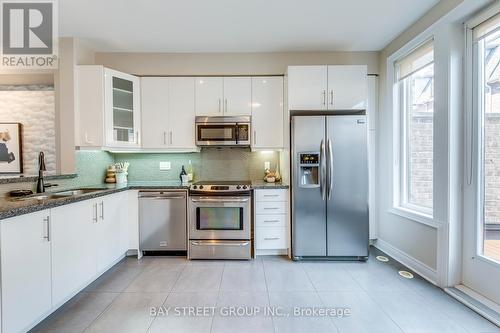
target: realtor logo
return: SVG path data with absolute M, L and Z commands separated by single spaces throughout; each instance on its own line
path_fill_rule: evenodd
M 29 2 L 12 0 L 1 0 L 2 36 L 2 60 L 1 64 L 3 68 L 37 69 L 42 68 L 57 68 L 57 47 L 56 29 L 55 0 L 33 0 Z

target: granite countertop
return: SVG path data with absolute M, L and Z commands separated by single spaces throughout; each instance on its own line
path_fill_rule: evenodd
M 69 204 L 72 203 L 95 198 L 131 189 L 188 189 L 190 185 L 185 185 L 178 181 L 132 182 L 122 185 L 112 184 L 98 184 L 91 186 L 83 186 L 78 188 L 96 188 L 100 189 L 99 191 L 73 196 L 57 198 L 41 198 L 44 193 L 22 198 L 9 198 L 11 197 L 0 198 L 0 220 L 12 217 Z M 53 192 L 65 191 L 65 189 L 59 189 Z M 45 194 L 50 195 L 50 191 Z
M 290 186 L 282 182 L 268 183 L 262 180 L 258 180 L 260 181 L 252 181 L 252 185 L 251 185 L 253 189 L 288 189 L 289 187 Z
M 95 198 L 115 193 L 132 189 L 182 189 L 187 190 L 191 184 L 183 184 L 179 181 L 131 181 L 126 184 L 121 185 L 115 184 L 98 184 L 91 186 L 83 186 L 78 188 L 95 188 L 100 189 L 97 191 L 74 196 L 55 198 L 43 198 L 44 194 L 40 194 L 22 198 L 9 198 L 11 197 L 0 198 L 0 220 L 12 217 L 69 204 L 72 203 Z M 290 186 L 282 183 L 267 183 L 263 181 L 255 181 L 251 183 L 253 189 L 286 189 Z M 58 192 L 65 191 L 64 189 L 59 189 L 53 192 Z M 44 195 L 50 195 L 51 192 L 48 192 Z

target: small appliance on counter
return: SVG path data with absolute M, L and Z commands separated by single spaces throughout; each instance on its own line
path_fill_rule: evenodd
M 190 186 L 189 195 L 189 220 L 188 227 L 189 231 L 188 252 L 189 259 L 251 259 L 252 255 L 251 210 L 252 202 L 251 181 L 210 181 L 208 182 L 196 182 Z

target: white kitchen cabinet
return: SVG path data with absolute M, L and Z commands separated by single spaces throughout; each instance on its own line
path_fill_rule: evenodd
M 105 134 L 107 146 L 114 147 L 140 147 L 140 141 L 140 80 L 138 77 L 106 68 L 104 69 L 105 79 Z
M 141 79 L 141 104 L 142 148 L 151 149 L 160 149 L 168 147 L 169 131 L 168 107 L 169 103 L 169 78 L 165 77 L 145 77 Z
M 96 238 L 97 261 L 97 270 L 98 274 L 103 272 L 116 262 L 119 258 L 125 254 L 125 249 L 122 248 L 123 244 L 121 234 L 125 228 L 123 226 L 126 222 L 127 208 L 126 210 L 127 199 L 120 193 L 115 194 L 102 197 L 93 200 L 94 210 L 94 218 L 97 216 L 95 240 Z
M 301 110 L 305 111 L 310 110 L 355 110 L 366 109 L 367 89 L 367 67 L 363 65 L 324 65 L 322 66 L 290 66 L 288 69 L 288 101 L 290 110 Z
M 95 226 L 96 221 L 94 207 L 92 201 L 85 200 L 80 202 L 62 206 L 51 209 L 51 227 L 52 255 L 52 301 L 55 306 L 60 305 L 77 292 L 94 278 L 97 272 L 96 267 Z
M 195 87 L 195 104 L 197 116 L 230 116 L 251 115 L 251 77 L 197 77 Z
M 177 150 L 186 150 L 191 151 L 197 149 L 195 141 L 195 79 L 191 77 L 178 77 L 174 78 L 170 78 L 169 91 L 169 105 L 168 109 L 170 129 L 169 138 L 170 139 L 169 148 Z
M 253 130 L 252 149 L 280 149 L 284 147 L 283 121 L 284 117 L 283 100 L 283 77 L 252 77 L 252 124 Z
M 174 78 L 162 77 L 148 77 L 141 79 L 141 100 L 142 106 L 141 111 L 142 123 L 142 148 L 147 149 L 154 149 L 182 151 L 192 151 L 197 149 L 195 142 L 195 79 L 191 77 L 178 77 Z
M 195 98 L 196 116 L 223 116 L 223 95 L 224 83 L 222 77 L 196 77 L 195 94 Z
M 345 65 L 341 66 L 328 66 L 328 109 L 333 110 L 337 110 L 366 109 L 367 93 L 367 70 L 366 66 L 352 65 Z
M 97 65 L 79 65 L 76 70 L 76 78 L 77 82 L 76 97 L 75 135 L 76 145 L 82 147 L 138 148 L 140 144 L 140 81 L 138 77 L 113 70 Z
M 255 195 L 255 249 L 257 255 L 280 254 L 284 254 L 288 252 L 289 246 L 289 231 L 288 196 L 288 191 L 285 189 L 257 189 L 254 191 Z
M 251 106 L 252 100 L 251 77 L 224 77 L 224 115 L 228 116 L 232 116 L 251 115 L 252 111 Z
M 1 283 L 2 333 L 14 333 L 27 331 L 50 312 L 52 304 L 51 299 L 51 271 L 50 216 L 49 210 L 38 212 L 8 219 L 1 221 Z
M 289 107 L 290 110 L 327 110 L 327 91 L 328 75 L 327 66 L 290 66 L 288 69 L 288 85 Z

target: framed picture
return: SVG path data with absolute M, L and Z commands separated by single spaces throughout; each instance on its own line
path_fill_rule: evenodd
M 21 135 L 22 129 L 22 124 L 18 123 L 0 123 L 0 174 L 18 174 L 23 172 L 22 153 L 22 139 Z

